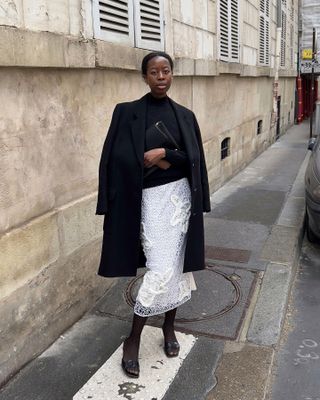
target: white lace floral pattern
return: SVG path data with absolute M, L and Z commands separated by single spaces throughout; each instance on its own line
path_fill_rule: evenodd
M 152 304 L 156 296 L 168 291 L 168 284 L 171 278 L 173 273 L 173 269 L 168 269 L 162 273 L 150 270 L 145 273 L 143 280 L 143 284 L 142 284 L 137 297 L 138 302 L 145 307 L 150 307 Z
M 171 219 L 170 220 L 170 224 L 173 226 L 180 225 L 183 233 L 187 233 L 189 222 L 191 206 L 190 200 L 185 201 L 180 197 L 176 195 L 171 195 L 171 201 L 175 206 L 175 211 Z
M 141 215 L 141 240 L 146 259 L 146 265 L 147 269 L 137 295 L 134 311 L 139 316 L 150 316 L 160 314 L 177 307 L 190 299 L 193 279 L 191 273 L 183 274 L 184 257 L 186 242 L 186 235 L 189 224 L 191 197 L 189 184 L 186 178 L 163 185 L 143 190 Z

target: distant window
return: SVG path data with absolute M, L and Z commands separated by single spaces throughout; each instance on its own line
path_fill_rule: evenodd
M 290 123 L 291 118 L 291 114 L 289 110 L 288 115 L 288 123 Z
M 263 121 L 261 120 L 259 120 L 257 126 L 257 135 L 260 135 L 262 132 Z
M 223 140 L 221 144 L 221 161 L 230 155 L 230 138 L 228 137 Z

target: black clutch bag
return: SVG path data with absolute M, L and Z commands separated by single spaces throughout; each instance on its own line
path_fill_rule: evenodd
M 158 121 L 153 125 L 149 127 L 146 131 L 145 142 L 145 151 L 151 150 L 155 148 L 164 148 L 175 149 L 180 150 L 179 146 L 173 136 L 169 131 L 166 126 L 162 121 Z M 155 166 L 150 168 L 145 169 L 144 177 L 148 176 L 159 167 Z
M 159 121 L 147 129 L 145 139 L 145 147 L 146 151 L 156 148 L 160 148 L 165 147 L 163 148 L 178 149 L 179 151 L 179 146 L 172 135 L 169 131 L 166 126 L 162 121 Z

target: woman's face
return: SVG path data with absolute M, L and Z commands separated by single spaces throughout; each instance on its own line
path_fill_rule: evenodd
M 166 58 L 159 56 L 153 58 L 148 62 L 147 67 L 147 73 L 144 77 L 145 82 L 149 85 L 151 92 L 154 97 L 159 98 L 165 97 L 167 92 L 171 86 L 172 78 L 172 72 L 171 67 L 169 62 Z

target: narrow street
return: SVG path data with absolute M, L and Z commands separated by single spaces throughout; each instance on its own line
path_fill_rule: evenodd
M 129 379 L 121 371 L 122 343 L 130 330 L 133 304 L 143 271 L 135 279 L 118 279 L 96 305 L 44 352 L 25 367 L 0 391 L 0 400 L 89 400 L 263 400 L 270 380 L 271 368 L 276 355 L 290 290 L 295 274 L 303 230 L 304 207 L 304 172 L 309 155 L 307 151 L 308 124 L 294 125 L 289 131 L 211 196 L 212 211 L 205 216 L 207 270 L 194 273 L 197 286 L 191 300 L 180 307 L 177 315 L 176 328 L 182 351 L 177 359 L 167 359 L 164 354 L 161 328 L 162 318 L 151 317 L 143 333 L 140 355 L 141 373 L 139 379 Z M 320 339 L 316 329 L 318 322 L 313 304 L 317 304 L 317 249 L 304 242 L 301 273 L 298 277 L 296 293 L 300 293 L 302 284 L 307 293 L 296 307 L 303 312 L 308 307 L 302 318 L 298 311 L 292 323 L 302 330 L 288 342 L 290 353 L 283 346 L 279 358 L 279 383 L 275 380 L 274 400 L 315 400 L 316 388 L 311 391 L 305 371 L 318 363 Z M 305 397 L 292 397 L 299 392 L 293 385 L 287 386 L 290 371 L 285 364 L 288 357 L 295 372 L 295 382 L 305 379 L 305 389 L 300 391 Z M 308 313 L 316 316 L 308 323 Z M 307 287 L 311 279 L 313 293 Z M 290 393 L 284 392 L 281 383 Z M 279 397 L 277 390 L 284 396 Z M 316 381 L 316 369 L 313 373 Z
M 272 400 L 320 400 L 320 382 L 319 378 L 320 358 L 320 321 L 319 316 L 320 294 L 320 246 L 316 244 L 310 244 L 305 236 L 302 248 L 299 266 L 293 291 L 285 328 L 276 362 L 277 366 L 275 372 L 272 395 Z

